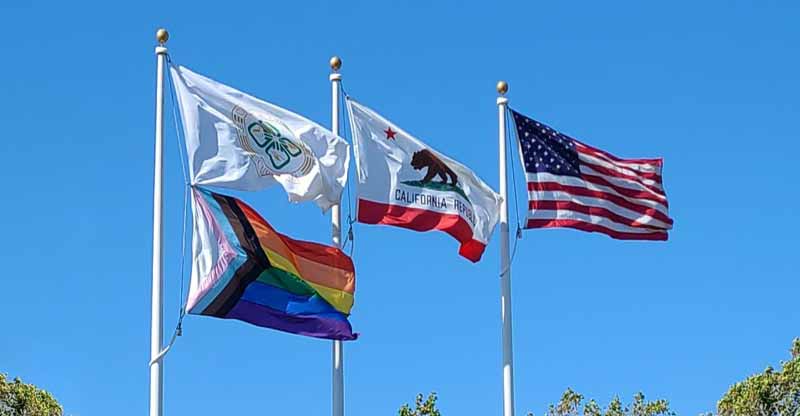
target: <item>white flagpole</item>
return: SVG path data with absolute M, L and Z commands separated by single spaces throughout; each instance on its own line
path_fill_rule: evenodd
M 504 81 L 498 81 L 497 90 L 500 95 L 497 99 L 499 130 L 498 138 L 499 150 L 499 172 L 500 194 L 502 198 L 500 210 L 500 267 L 502 334 L 503 392 L 503 416 L 514 416 L 513 352 L 512 340 L 511 280 L 509 250 L 509 236 L 506 169 L 507 152 L 506 145 L 506 116 L 508 99 L 504 96 L 508 90 L 508 84 Z
M 162 218 L 163 204 L 162 200 L 163 192 L 162 188 L 163 182 L 162 173 L 163 169 L 163 110 L 164 98 L 163 94 L 165 65 L 167 50 L 165 46 L 169 36 L 167 31 L 162 28 L 157 31 L 156 37 L 159 43 L 155 50 L 157 61 L 156 110 L 154 178 L 153 199 L 152 286 L 151 299 L 151 346 L 150 381 L 150 416 L 163 416 L 163 368 L 162 364 L 163 356 L 159 357 L 162 346 L 163 324 L 163 298 L 162 294 L 163 284 L 162 276 L 163 256 L 162 247 L 163 239 Z
M 341 340 L 332 340 L 332 416 L 344 416 L 344 380 L 343 357 L 343 344 Z M 341 74 L 338 72 L 341 66 L 341 59 L 335 56 L 330 59 L 330 64 L 332 71 L 329 77 L 331 83 L 332 103 L 332 132 L 339 136 L 339 95 L 341 78 Z M 331 211 L 332 235 L 332 242 L 335 247 L 341 248 L 341 219 L 340 203 L 332 206 Z

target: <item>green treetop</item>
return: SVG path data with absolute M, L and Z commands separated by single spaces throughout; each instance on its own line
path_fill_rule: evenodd
M 23 383 L 19 378 L 9 381 L 5 374 L 0 373 L 0 416 L 62 416 L 64 410 L 51 394 L 30 384 Z
M 717 409 L 720 416 L 795 416 L 800 415 L 800 337 L 793 341 L 791 352 L 791 360 L 781 363 L 782 369 L 776 372 L 772 367 L 768 367 L 764 372 L 751 376 L 745 380 L 735 384 L 731 387 L 717 404 Z

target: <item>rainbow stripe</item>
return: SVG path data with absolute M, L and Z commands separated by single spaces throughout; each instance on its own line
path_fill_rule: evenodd
M 203 276 L 199 289 L 190 296 L 187 309 L 190 313 L 245 321 L 255 325 L 313 337 L 353 341 L 356 337 L 347 318 L 354 302 L 355 276 L 353 261 L 338 248 L 315 243 L 295 240 L 277 232 L 255 211 L 240 200 L 195 187 L 193 191 L 195 210 L 202 210 L 202 215 L 195 214 L 195 220 L 201 217 L 216 239 L 218 259 L 207 276 Z

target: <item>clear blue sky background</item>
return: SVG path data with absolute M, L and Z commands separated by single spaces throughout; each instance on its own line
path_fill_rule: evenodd
M 51 390 L 71 415 L 141 415 L 147 412 L 155 65 L 155 28 L 169 27 L 172 59 L 201 73 L 329 124 L 329 56 L 342 55 L 344 83 L 349 93 L 440 150 L 470 166 L 491 185 L 497 186 L 495 82 L 509 80 L 511 106 L 582 140 L 624 157 L 665 157 L 664 178 L 676 225 L 668 243 L 630 243 L 570 230 L 528 231 L 519 245 L 513 276 L 517 410 L 541 413 L 569 386 L 606 404 L 615 394 L 668 398 L 681 415 L 709 411 L 730 384 L 787 357 L 791 339 L 798 335 L 798 180 L 800 69 L 798 53 L 800 6 L 794 1 L 415 2 L 391 5 L 372 2 L 138 2 L 134 5 L 20 1 L 0 4 L 1 65 L 0 70 L 0 149 L 3 184 L 0 296 L 0 370 Z M 500 327 L 497 240 L 475 266 L 457 255 L 456 242 L 442 233 L 421 234 L 390 227 L 356 226 L 357 301 L 351 321 L 363 338 L 346 345 L 346 406 L 348 415 L 389 415 L 419 392 L 437 391 L 445 415 L 497 415 L 501 412 Z M 165 399 L 167 414 L 330 414 L 330 343 L 253 327 L 244 323 L 189 316 L 183 336 L 166 360 Z M 170 115 L 166 159 L 166 330 L 173 328 L 179 306 L 180 229 L 183 179 Z M 299 238 L 328 242 L 328 220 L 311 204 L 291 206 L 280 188 L 244 196 L 281 230 Z

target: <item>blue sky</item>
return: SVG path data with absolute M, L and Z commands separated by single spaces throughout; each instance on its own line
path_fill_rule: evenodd
M 441 151 L 471 167 L 493 187 L 497 182 L 495 82 L 506 78 L 512 107 L 586 142 L 625 157 L 665 157 L 664 179 L 675 224 L 668 243 L 628 243 L 570 230 L 526 231 L 512 271 L 517 410 L 541 413 L 569 386 L 606 404 L 615 394 L 668 398 L 680 415 L 709 411 L 731 383 L 786 358 L 799 321 L 797 248 L 800 231 L 795 156 L 800 150 L 800 61 L 797 54 L 799 5 L 793 1 L 553 2 L 242 2 L 130 3 L 22 2 L 0 4 L 2 48 L 0 118 L 5 204 L 0 205 L 5 238 L 0 239 L 2 322 L 0 333 L 0 370 L 50 389 L 73 415 L 140 415 L 147 412 L 155 59 L 154 29 L 163 25 L 170 30 L 169 50 L 175 62 L 328 125 L 330 108 L 329 56 L 341 55 L 345 88 L 350 94 Z M 345 346 L 347 415 L 392 414 L 418 392 L 438 391 L 444 415 L 501 414 L 500 323 L 497 240 L 478 265 L 458 257 L 456 241 L 441 233 L 422 234 L 390 227 L 356 226 L 355 254 L 358 288 L 352 323 L 363 337 Z M 183 336 L 166 359 L 165 402 L 167 414 L 328 414 L 330 406 L 330 343 L 253 327 L 244 323 L 189 316 Z M 179 307 L 182 178 L 171 115 L 166 146 L 166 328 L 173 327 Z M 278 188 L 243 196 L 280 230 L 299 238 L 328 242 L 328 221 L 313 204 L 291 205 Z

